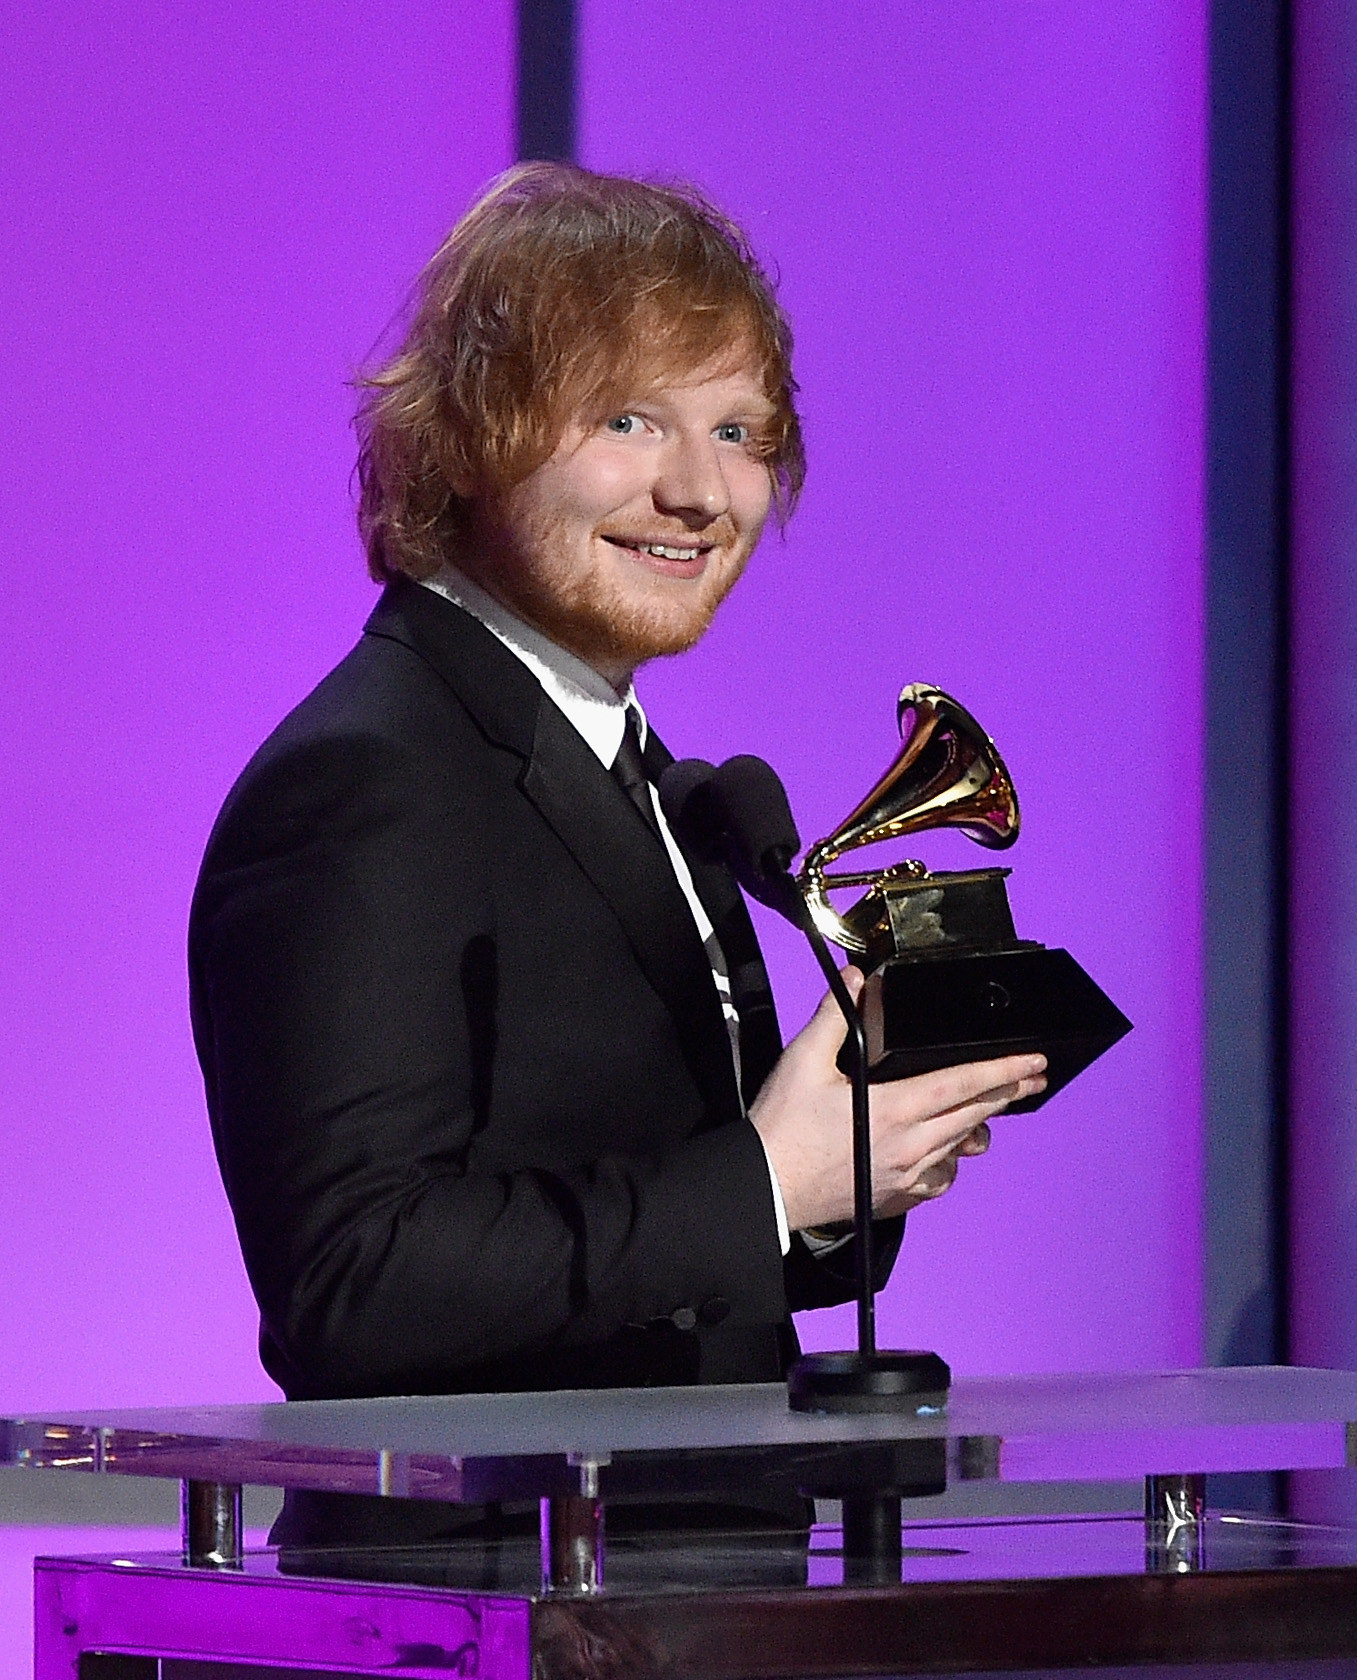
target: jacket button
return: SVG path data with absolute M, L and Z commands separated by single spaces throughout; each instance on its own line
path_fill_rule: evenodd
M 678 1330 L 685 1332 L 689 1332 L 695 1329 L 698 1321 L 698 1315 L 691 1307 L 683 1306 L 674 1311 L 671 1316 L 671 1321 Z
M 699 1321 L 706 1327 L 714 1327 L 724 1321 L 731 1313 L 731 1303 L 726 1299 L 716 1295 L 703 1303 L 698 1314 Z

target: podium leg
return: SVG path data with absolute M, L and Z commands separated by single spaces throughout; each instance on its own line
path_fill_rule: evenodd
M 1145 1480 L 1146 1565 L 1147 1573 L 1190 1573 L 1204 1568 L 1205 1477 L 1199 1474 L 1149 1475 Z
M 596 1595 L 602 1590 L 604 1518 L 602 1501 L 580 1496 L 564 1496 L 541 1500 L 541 1528 L 544 1589 L 551 1595 L 577 1597 Z
M 599 1489 L 599 1468 L 607 1460 L 571 1456 L 571 1465 L 579 1474 L 579 1493 L 545 1498 L 540 1501 L 540 1530 L 543 1585 L 546 1594 L 563 1597 L 589 1597 L 603 1592 L 605 1536 L 604 1508 Z
M 902 1513 L 900 1495 L 869 1493 L 844 1495 L 842 1502 L 843 1566 L 845 1584 L 899 1584 L 901 1577 L 902 1551 Z
M 242 1486 L 186 1479 L 182 1484 L 181 1512 L 184 1562 L 192 1567 L 223 1569 L 243 1568 Z

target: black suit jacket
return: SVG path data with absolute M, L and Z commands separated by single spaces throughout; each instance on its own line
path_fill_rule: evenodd
M 667 856 L 618 786 L 527 670 L 477 621 L 431 591 L 403 582 L 387 589 L 358 646 L 270 738 L 231 791 L 208 843 L 189 930 L 192 1015 L 219 1160 L 260 1310 L 263 1363 L 291 1398 L 776 1379 L 795 1348 L 789 1308 L 829 1304 L 851 1294 L 851 1254 L 813 1261 L 798 1238 L 783 1262 L 763 1148 L 742 1110 L 710 967 Z M 769 985 L 738 889 L 722 868 L 694 866 L 694 878 L 727 955 L 740 1018 L 747 1101 L 780 1050 Z

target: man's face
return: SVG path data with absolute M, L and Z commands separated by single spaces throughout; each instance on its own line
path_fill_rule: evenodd
M 477 510 L 470 553 L 459 557 L 466 571 L 515 612 L 619 686 L 645 660 L 686 650 L 699 639 L 746 564 L 764 526 L 771 500 L 771 475 L 754 447 L 773 412 L 752 365 L 735 363 L 639 393 L 623 410 L 601 417 L 576 416 L 550 458 L 516 486 Z

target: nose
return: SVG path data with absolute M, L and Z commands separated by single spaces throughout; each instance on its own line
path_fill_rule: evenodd
M 708 435 L 679 433 L 666 439 L 651 492 L 656 510 L 681 519 L 693 529 L 701 528 L 728 512 L 731 504 L 730 491 L 714 440 Z

